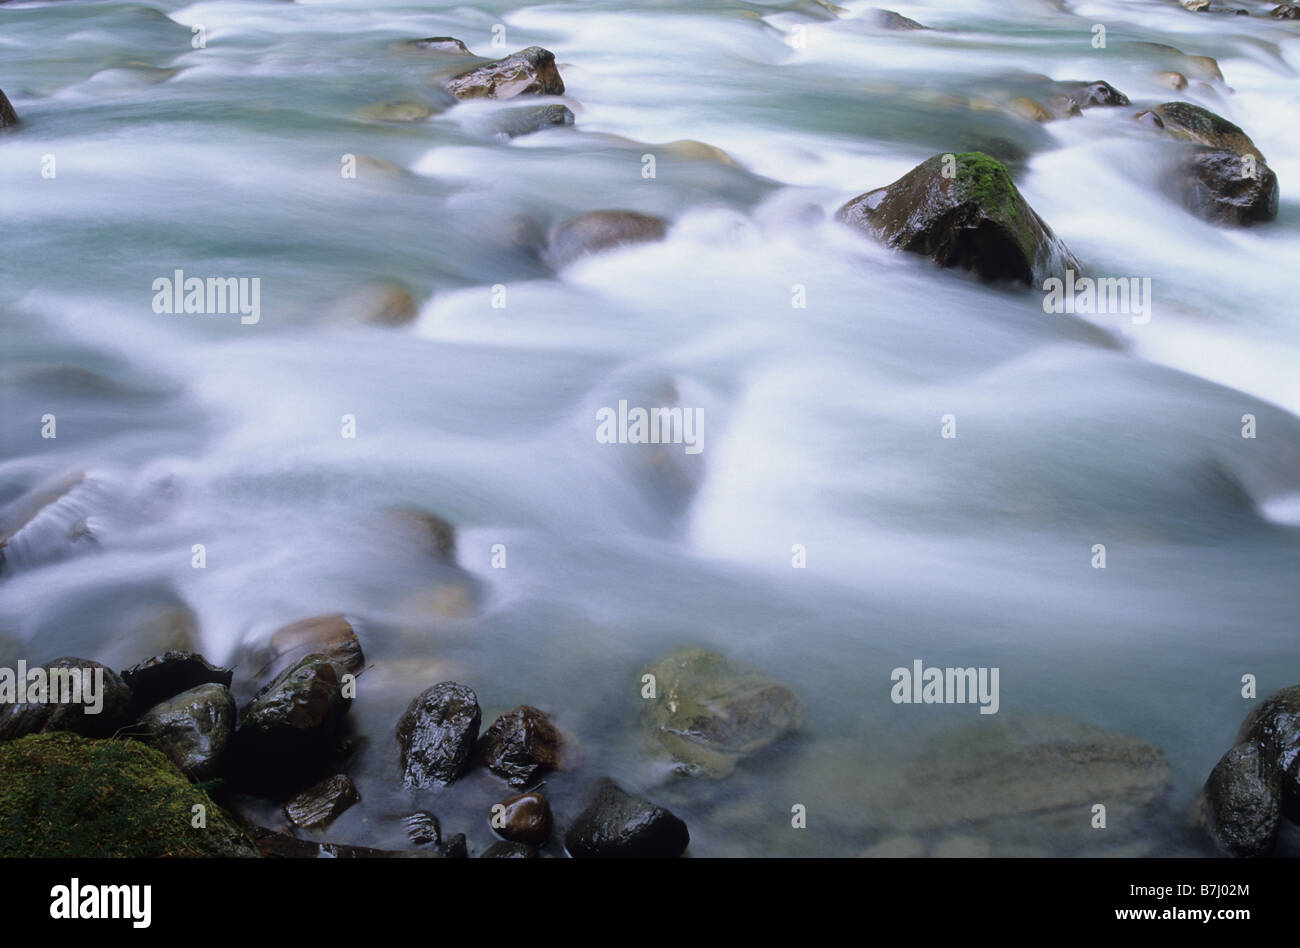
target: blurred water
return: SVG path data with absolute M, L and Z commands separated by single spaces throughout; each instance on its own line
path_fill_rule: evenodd
M 1294 25 L 1248 17 L 1195 17 L 1167 2 L 926 2 L 897 8 L 936 30 L 896 33 L 872 28 L 860 2 L 838 19 L 814 4 L 577 2 L 534 5 L 342 2 L 76 3 L 6 3 L 0 13 L 0 83 L 24 122 L 0 143 L 4 219 L 0 503 L 79 470 L 86 478 L 12 549 L 0 594 L 0 634 L 31 662 L 70 653 L 126 665 L 150 654 L 133 609 L 185 605 L 197 618 L 196 645 L 220 662 L 290 619 L 341 610 L 354 620 L 372 665 L 352 718 L 368 742 L 355 769 L 364 800 L 331 831 L 338 840 L 396 845 L 393 724 L 412 694 L 450 675 L 478 690 L 486 718 L 524 701 L 548 709 L 583 747 L 582 767 L 554 781 L 558 808 L 595 772 L 650 786 L 638 743 L 630 737 L 641 667 L 676 643 L 701 643 L 760 666 L 795 687 L 808 706 L 810 739 L 856 739 L 955 719 L 889 703 L 889 670 L 912 661 L 1001 667 L 1002 711 L 1055 712 L 1156 742 L 1171 761 L 1181 806 L 1229 744 L 1245 709 L 1238 681 L 1255 673 L 1262 693 L 1299 681 L 1296 494 L 1300 489 L 1300 331 L 1288 269 L 1300 254 L 1298 36 Z M 1094 273 L 1152 278 L 1152 322 L 1044 315 L 1039 293 L 992 288 L 875 246 L 831 222 L 835 207 L 935 154 L 993 141 L 1025 154 L 1013 167 L 1025 197 Z M 1186 98 L 1243 125 L 1281 178 L 1278 221 L 1246 232 L 1217 229 L 1192 218 L 1155 185 L 1164 146 L 1115 109 L 1042 125 L 968 105 L 1029 83 L 1022 73 L 1111 82 L 1138 104 Z M 400 41 L 449 34 L 490 57 L 494 24 L 504 24 L 508 51 L 536 44 L 555 50 L 577 125 L 506 142 L 484 132 L 494 103 L 466 103 L 417 123 L 375 122 L 361 111 L 380 100 L 443 105 L 428 78 L 444 61 Z M 515 214 L 548 222 L 608 206 L 661 214 L 673 222 L 667 241 L 582 261 L 557 275 L 501 244 Z M 603 406 L 654 404 L 669 396 L 705 411 L 703 454 L 597 444 L 594 414 Z M 154 314 L 152 281 L 179 268 L 188 275 L 260 277 L 262 320 Z M 429 509 L 459 525 L 459 571 L 438 568 L 401 543 L 382 512 L 397 505 Z M 355 325 L 336 301 L 374 282 L 404 285 L 422 302 L 417 320 L 400 328 Z M 445 827 L 489 840 L 481 813 L 499 789 L 480 776 L 434 803 Z M 1141 41 L 1217 58 L 1227 83 L 1197 78 L 1180 94 L 1152 78 L 1168 57 Z M 702 855 L 760 850 L 717 829 L 687 791 L 677 803 Z M 840 854 L 845 840 L 811 832 L 788 851 Z M 362 161 L 356 180 L 340 175 L 343 155 L 373 156 L 395 168 Z M 726 151 L 729 163 L 667 143 L 693 139 Z M 1092 544 L 1107 544 L 1108 569 L 1090 568 Z M 1259 438 L 1240 437 L 1242 414 L 1257 415 Z M 57 416 L 58 439 L 39 436 L 45 412 Z M 1108 26 L 1107 49 L 1092 48 L 1092 24 Z M 941 416 L 952 413 L 959 437 L 940 439 Z M 507 546 L 508 568 L 491 568 L 492 545 Z M 790 569 L 793 544 L 807 548 L 807 569 Z M 356 417 L 357 438 L 340 438 L 341 416 Z M 807 308 L 791 307 L 793 285 L 806 287 Z M 190 568 L 200 542 L 208 568 Z

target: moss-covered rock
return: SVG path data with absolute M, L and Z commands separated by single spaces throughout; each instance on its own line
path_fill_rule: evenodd
M 1081 269 L 1077 260 L 1021 196 L 1004 164 L 980 151 L 949 155 L 935 155 L 890 185 L 868 192 L 847 203 L 839 212 L 840 219 L 894 248 L 930 257 L 941 266 L 968 269 L 991 281 L 1010 280 L 1032 285 L 1067 269 Z
M 87 739 L 68 733 L 35 734 L 0 746 L 0 857 L 145 857 L 256 856 L 256 850 L 241 830 L 202 789 L 190 783 L 162 754 L 136 741 Z M 195 806 L 204 806 L 206 828 L 194 828 Z

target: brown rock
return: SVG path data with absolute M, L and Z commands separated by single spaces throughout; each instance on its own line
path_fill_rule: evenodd
M 327 826 L 344 811 L 361 799 L 353 782 L 345 775 L 334 775 L 295 795 L 285 804 L 284 811 L 289 820 L 299 827 L 310 829 Z
M 512 797 L 493 807 L 492 828 L 505 840 L 536 846 L 544 845 L 550 835 L 553 823 L 549 804 L 540 793 L 532 792 Z M 498 812 L 497 806 L 505 808 Z
M 527 787 L 545 773 L 558 768 L 561 739 L 558 731 L 543 712 L 526 705 L 518 707 L 499 716 L 484 734 L 480 742 L 479 756 L 487 767 L 516 787 Z
M 496 61 L 486 63 L 446 80 L 442 85 L 457 98 L 488 98 L 505 99 L 523 95 L 562 95 L 566 89 L 556 66 L 554 54 L 540 47 L 533 46 Z

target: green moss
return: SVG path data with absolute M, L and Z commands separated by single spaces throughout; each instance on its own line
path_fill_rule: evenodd
M 191 784 L 162 754 L 132 739 L 94 740 L 60 732 L 32 735 L 0 745 L 0 857 L 139 857 L 234 855 L 253 855 L 251 844 L 204 791 Z M 194 805 L 205 806 L 207 828 L 193 828 Z
M 996 159 L 981 152 L 967 152 L 957 155 L 957 166 L 954 185 L 962 201 L 974 201 L 989 213 L 999 210 L 1004 211 L 1014 219 L 1019 217 L 1019 194 L 1005 166 Z

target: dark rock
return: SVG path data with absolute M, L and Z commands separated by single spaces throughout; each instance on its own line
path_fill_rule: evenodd
M 573 112 L 565 106 L 556 104 L 552 105 L 503 110 L 495 118 L 495 130 L 511 138 L 527 135 L 545 128 L 572 126 L 575 120 Z
M 516 842 L 504 841 L 495 843 L 482 853 L 479 858 L 539 858 L 535 847 Z
M 561 739 L 558 731 L 544 713 L 530 706 L 520 706 L 499 716 L 485 732 L 480 742 L 479 756 L 487 767 L 516 787 L 529 786 L 545 773 L 558 768 Z
M 481 713 L 475 693 L 470 689 L 454 682 L 443 682 L 428 689 L 413 699 L 399 721 L 396 732 L 400 748 L 404 785 L 410 788 L 449 784 L 462 774 L 468 765 L 481 722 Z
M 431 37 L 408 41 L 408 45 L 418 48 L 435 52 L 468 56 L 472 54 L 461 40 L 451 37 Z
M 1222 225 L 1248 226 L 1273 220 L 1278 212 L 1280 191 L 1277 175 L 1266 164 L 1255 162 L 1248 164 L 1249 157 L 1232 152 L 1197 148 L 1183 158 L 1177 179 L 1182 201 L 1187 208 L 1209 222 Z
M 432 845 L 440 847 L 442 843 L 440 823 L 434 815 L 425 811 L 420 811 L 403 818 L 403 823 L 406 829 L 408 838 L 411 842 L 417 845 Z
M 553 823 L 549 802 L 539 793 L 533 792 L 509 798 L 500 804 L 505 810 L 498 815 L 494 813 L 491 823 L 494 830 L 504 839 L 533 846 L 539 846 L 545 843 L 550 835 Z
M 1264 157 L 1249 137 L 1241 128 L 1204 108 L 1184 102 L 1170 102 L 1157 106 L 1154 110 L 1163 121 L 1165 129 L 1176 137 L 1215 149 L 1253 155 L 1261 164 L 1265 161 Z
M 372 858 L 446 858 L 446 854 L 438 849 L 414 852 L 383 850 L 366 847 L 302 840 L 283 832 L 276 832 L 264 827 L 251 827 L 248 832 L 260 855 L 267 858 L 320 858 L 343 859 Z
M 689 833 L 685 823 L 666 809 L 631 795 L 607 778 L 600 778 L 592 788 L 587 806 L 570 827 L 565 836 L 565 845 L 570 855 L 576 858 L 674 858 L 681 855 L 689 844 Z
M 1265 759 L 1275 764 L 1279 771 L 1284 812 L 1293 820 L 1300 821 L 1300 684 L 1283 690 L 1266 699 L 1249 714 L 1239 730 L 1238 741 L 1250 741 L 1258 744 Z
M 666 222 L 660 218 L 627 210 L 604 210 L 585 213 L 565 220 L 552 231 L 549 241 L 548 258 L 552 266 L 561 267 L 582 256 L 625 245 L 662 240 L 666 233 Z
M 735 663 L 722 656 L 693 648 L 680 648 L 642 670 L 655 678 L 656 698 L 643 702 L 642 720 L 652 736 L 679 764 L 679 770 L 719 778 L 729 775 L 740 760 L 768 746 L 797 729 L 802 715 L 795 692 L 755 669 Z
M 0 129 L 8 128 L 17 124 L 19 120 L 14 109 L 2 90 L 0 90 Z
M 522 95 L 562 95 L 566 89 L 555 63 L 554 53 L 535 45 L 497 61 L 486 63 L 446 80 L 443 84 L 446 89 L 458 98 L 491 98 L 504 99 Z
M 1072 103 L 1083 109 L 1098 106 L 1126 106 L 1130 104 L 1128 97 L 1105 81 L 1097 81 L 1092 83 L 1080 84 L 1068 90 L 1066 94 Z
M 235 729 L 236 707 L 234 698 L 223 684 L 206 683 L 171 697 L 153 706 L 140 717 L 138 724 L 142 739 L 163 753 L 187 776 L 196 781 L 210 780 L 218 775 Z
M 331 614 L 302 620 L 283 626 L 271 635 L 270 644 L 274 662 L 282 664 L 294 662 L 309 654 L 321 654 L 327 656 L 345 671 L 355 674 L 364 668 L 365 660 L 358 637 L 349 622 L 340 614 Z
M 965 152 L 949 163 L 942 154 L 932 157 L 889 186 L 860 195 L 840 209 L 839 219 L 896 249 L 928 256 L 941 266 L 967 269 L 990 281 L 1011 280 L 1037 286 L 1046 277 L 1068 269 L 1081 270 L 1077 260 L 1021 196 L 1003 164 L 981 152 Z
M 916 21 L 889 10 L 876 8 L 865 11 L 864 16 L 876 27 L 882 29 L 905 31 L 925 30 L 929 28 Z
M 345 775 L 335 775 L 320 782 L 294 796 L 285 804 L 284 811 L 289 820 L 299 827 L 310 829 L 327 826 L 344 811 L 361 799 L 353 782 Z
M 212 665 L 199 653 L 175 650 L 153 657 L 124 670 L 120 676 L 132 689 L 137 707 L 148 709 L 162 701 L 204 684 L 217 684 L 229 689 L 233 680 L 233 670 Z
M 1279 770 L 1256 743 L 1245 742 L 1237 745 L 1227 752 L 1212 771 L 1203 789 L 1202 817 L 1212 839 L 1229 855 L 1243 857 L 1267 856 L 1273 852 L 1280 824 L 1281 810 Z
M 297 788 L 315 778 L 321 766 L 337 748 L 343 719 L 352 701 L 343 694 L 342 669 L 328 655 L 312 654 L 302 658 L 260 691 L 243 709 L 233 748 L 234 765 L 232 774 L 241 784 L 275 793 Z
M 1300 6 L 1288 4 L 1281 4 L 1272 9 L 1269 15 L 1274 18 L 1281 19 L 1300 19 Z
M 110 669 L 97 662 L 73 657 L 62 657 L 38 666 L 47 672 L 47 682 L 63 696 L 75 698 L 70 702 L 18 703 L 4 703 L 0 708 L 0 741 L 16 739 L 37 732 L 67 731 L 89 737 L 108 737 L 133 720 L 133 697 L 130 687 Z M 78 669 L 83 676 L 76 687 L 83 688 L 80 696 L 85 697 L 84 685 L 88 684 L 97 702 L 102 701 L 102 707 L 94 714 L 83 700 L 78 700 L 71 680 L 65 670 Z M 23 697 L 27 694 L 26 682 L 15 682 Z M 102 671 L 102 690 L 97 680 Z
M 456 834 L 448 838 L 441 851 L 445 857 L 463 859 L 468 858 L 468 848 L 465 834 Z

